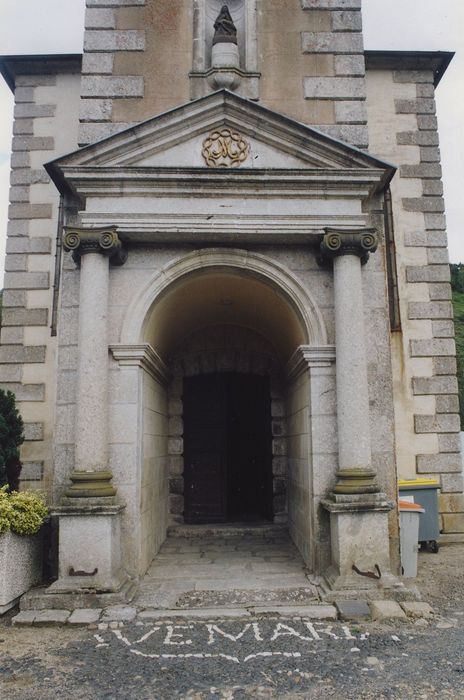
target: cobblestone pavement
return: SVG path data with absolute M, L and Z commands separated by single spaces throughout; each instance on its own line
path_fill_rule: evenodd
M 97 700 L 137 700 L 181 698 L 185 700 L 264 698 L 387 698 L 391 700 L 442 698 L 464 698 L 464 611 L 458 610 L 453 617 L 385 625 L 316 621 L 296 616 L 279 616 L 229 619 L 217 617 L 206 620 L 173 618 L 151 622 L 114 623 L 114 628 L 101 629 L 39 628 L 0 628 L 0 697 L 12 700 L 46 700 L 58 696 L 71 700 L 90 698 Z

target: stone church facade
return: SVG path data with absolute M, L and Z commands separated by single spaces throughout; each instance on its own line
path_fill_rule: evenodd
M 444 542 L 463 539 L 464 513 L 454 335 L 434 93 L 452 54 L 364 51 L 360 0 L 230 0 L 226 12 L 219 0 L 87 0 L 84 55 L 2 57 L 1 72 L 16 96 L 10 206 L 0 352 L 0 383 L 15 393 L 26 424 L 22 484 L 47 492 L 59 531 L 59 578 L 52 588 L 58 595 L 90 588 L 114 594 L 145 573 L 172 524 L 266 520 L 285 524 L 309 568 L 335 589 L 370 585 L 352 571 L 381 569 L 385 585 L 394 585 L 398 571 L 397 478 L 436 477 L 440 482 L 440 524 Z

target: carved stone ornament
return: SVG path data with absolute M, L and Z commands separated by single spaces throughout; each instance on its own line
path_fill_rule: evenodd
M 246 160 L 249 154 L 249 144 L 239 133 L 232 131 L 228 128 L 224 128 L 213 132 L 203 141 L 202 150 L 202 155 L 206 163 L 210 167 L 237 167 Z
M 324 265 L 331 261 L 336 257 L 343 255 L 356 255 L 361 259 L 361 263 L 365 264 L 369 257 L 369 253 L 376 251 L 378 244 L 378 237 L 375 229 L 370 228 L 353 230 L 341 230 L 326 228 L 320 247 L 321 255 L 320 253 L 319 263 Z
M 63 241 L 63 246 L 66 251 L 72 251 L 72 256 L 75 263 L 79 266 L 81 256 L 90 253 L 100 253 L 109 257 L 112 265 L 123 265 L 127 259 L 127 252 L 118 236 L 116 227 L 111 227 L 90 229 L 68 228 L 65 229 Z
M 218 43 L 232 43 L 237 44 L 237 31 L 229 10 L 227 4 L 223 5 L 217 18 L 214 24 L 215 33 L 213 39 L 213 46 Z

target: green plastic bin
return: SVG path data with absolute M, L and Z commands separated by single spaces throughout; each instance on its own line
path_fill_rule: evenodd
M 440 533 L 439 528 L 438 505 L 438 492 L 440 485 L 438 480 L 430 478 L 418 478 L 414 479 L 409 479 L 399 480 L 399 488 L 400 498 L 407 496 L 412 496 L 415 503 L 419 503 L 423 507 L 425 512 L 420 514 L 418 540 L 421 545 L 425 546 L 431 551 L 437 553 L 439 548 L 438 541 Z

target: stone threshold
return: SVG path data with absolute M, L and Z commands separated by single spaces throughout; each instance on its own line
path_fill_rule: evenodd
M 23 610 L 12 618 L 12 626 L 59 626 L 84 627 L 101 630 L 116 629 L 130 623 L 139 624 L 149 624 L 158 620 L 195 619 L 204 621 L 228 618 L 255 618 L 266 617 L 299 618 L 311 620 L 325 620 L 355 622 L 417 622 L 422 619 L 425 623 L 434 617 L 434 611 L 428 603 L 412 601 L 398 603 L 392 600 L 369 601 L 361 600 L 340 600 L 331 605 L 324 604 L 304 605 L 263 605 L 238 608 L 217 607 L 213 608 L 178 609 L 140 609 L 130 606 L 112 606 L 102 609 L 78 609 L 73 611 L 52 609 L 34 610 Z

